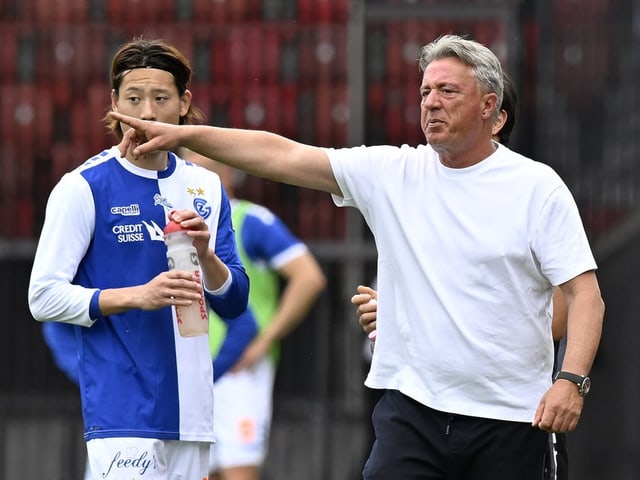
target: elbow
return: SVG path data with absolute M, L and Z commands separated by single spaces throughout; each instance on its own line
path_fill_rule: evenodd
M 43 304 L 37 301 L 33 302 L 30 299 L 29 304 L 29 308 L 32 316 L 36 321 L 41 322 L 56 321 L 55 314 L 49 309 L 45 308 Z
M 34 320 L 38 321 L 39 322 L 45 322 L 49 319 L 39 311 L 34 309 L 30 307 L 31 314 Z
M 249 290 L 247 284 L 247 288 L 242 297 L 241 301 L 237 302 L 236 307 L 232 313 L 233 314 L 232 318 L 236 318 L 246 312 L 248 308 L 249 304 Z
M 317 291 L 318 295 L 327 288 L 327 280 L 325 275 L 324 275 L 320 270 L 319 275 L 316 276 L 314 284 L 315 290 Z
M 235 319 L 247 310 L 248 306 L 249 290 L 249 280 L 243 270 L 243 275 L 239 276 L 234 276 L 234 281 L 230 289 L 226 294 L 220 297 L 214 297 L 209 299 L 211 307 L 218 316 L 228 319 Z
M 32 316 L 36 321 L 41 322 L 47 321 L 49 319 L 47 310 L 44 308 L 45 304 L 42 300 L 42 290 L 32 285 L 30 285 L 28 292 L 28 305 Z
M 247 310 L 247 306 L 248 302 L 231 302 L 233 303 L 222 305 L 219 307 L 214 309 L 217 315 L 226 320 L 231 320 L 235 319 L 243 314 Z
M 317 266 L 312 275 L 310 275 L 306 282 L 309 289 L 315 291 L 318 295 L 327 288 L 327 279 L 325 275 L 320 266 Z
M 226 314 L 222 316 L 229 319 L 235 319 L 243 314 L 247 310 L 248 306 L 248 298 L 246 302 L 240 302 L 234 303 L 229 309 L 228 307 Z
M 601 297 L 600 300 L 600 309 L 602 318 L 604 318 L 604 315 L 606 310 L 606 306 L 604 301 Z

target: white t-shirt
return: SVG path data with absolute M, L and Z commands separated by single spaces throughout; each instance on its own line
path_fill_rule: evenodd
M 549 388 L 552 376 L 553 356 L 550 309 L 553 287 L 596 267 L 574 199 L 565 184 L 550 167 L 517 154 L 502 145 L 489 158 L 468 168 L 450 169 L 441 164 L 435 151 L 429 146 L 388 146 L 327 149 L 333 171 L 344 198 L 334 197 L 336 205 L 358 207 L 374 235 L 378 251 L 378 280 L 379 294 L 376 348 L 366 385 L 375 388 L 396 389 L 419 402 L 437 410 L 485 418 L 531 422 L 542 394 Z

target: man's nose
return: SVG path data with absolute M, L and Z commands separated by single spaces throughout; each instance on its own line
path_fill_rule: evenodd
M 437 105 L 439 101 L 439 96 L 437 90 L 432 90 L 428 93 L 423 94 L 421 102 L 422 107 L 425 108 L 430 109 Z
M 143 120 L 155 120 L 156 116 L 153 102 L 149 100 L 147 100 L 142 102 L 141 116 L 139 117 Z

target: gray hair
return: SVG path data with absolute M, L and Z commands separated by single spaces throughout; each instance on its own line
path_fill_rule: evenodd
M 501 65 L 495 54 L 487 47 L 475 41 L 469 40 L 457 35 L 444 35 L 421 48 L 419 58 L 419 71 L 424 72 L 428 65 L 433 61 L 451 57 L 456 58 L 472 68 L 473 74 L 483 92 L 488 93 L 496 93 L 498 97 L 497 107 L 494 112 L 494 122 L 498 117 L 503 99 L 503 74 Z

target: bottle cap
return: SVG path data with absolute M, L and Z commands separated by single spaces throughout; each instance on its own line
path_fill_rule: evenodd
M 170 220 L 165 227 L 163 231 L 165 235 L 176 232 L 180 231 L 184 231 L 189 230 L 184 228 L 180 225 L 180 223 L 173 221 L 175 220 Z

